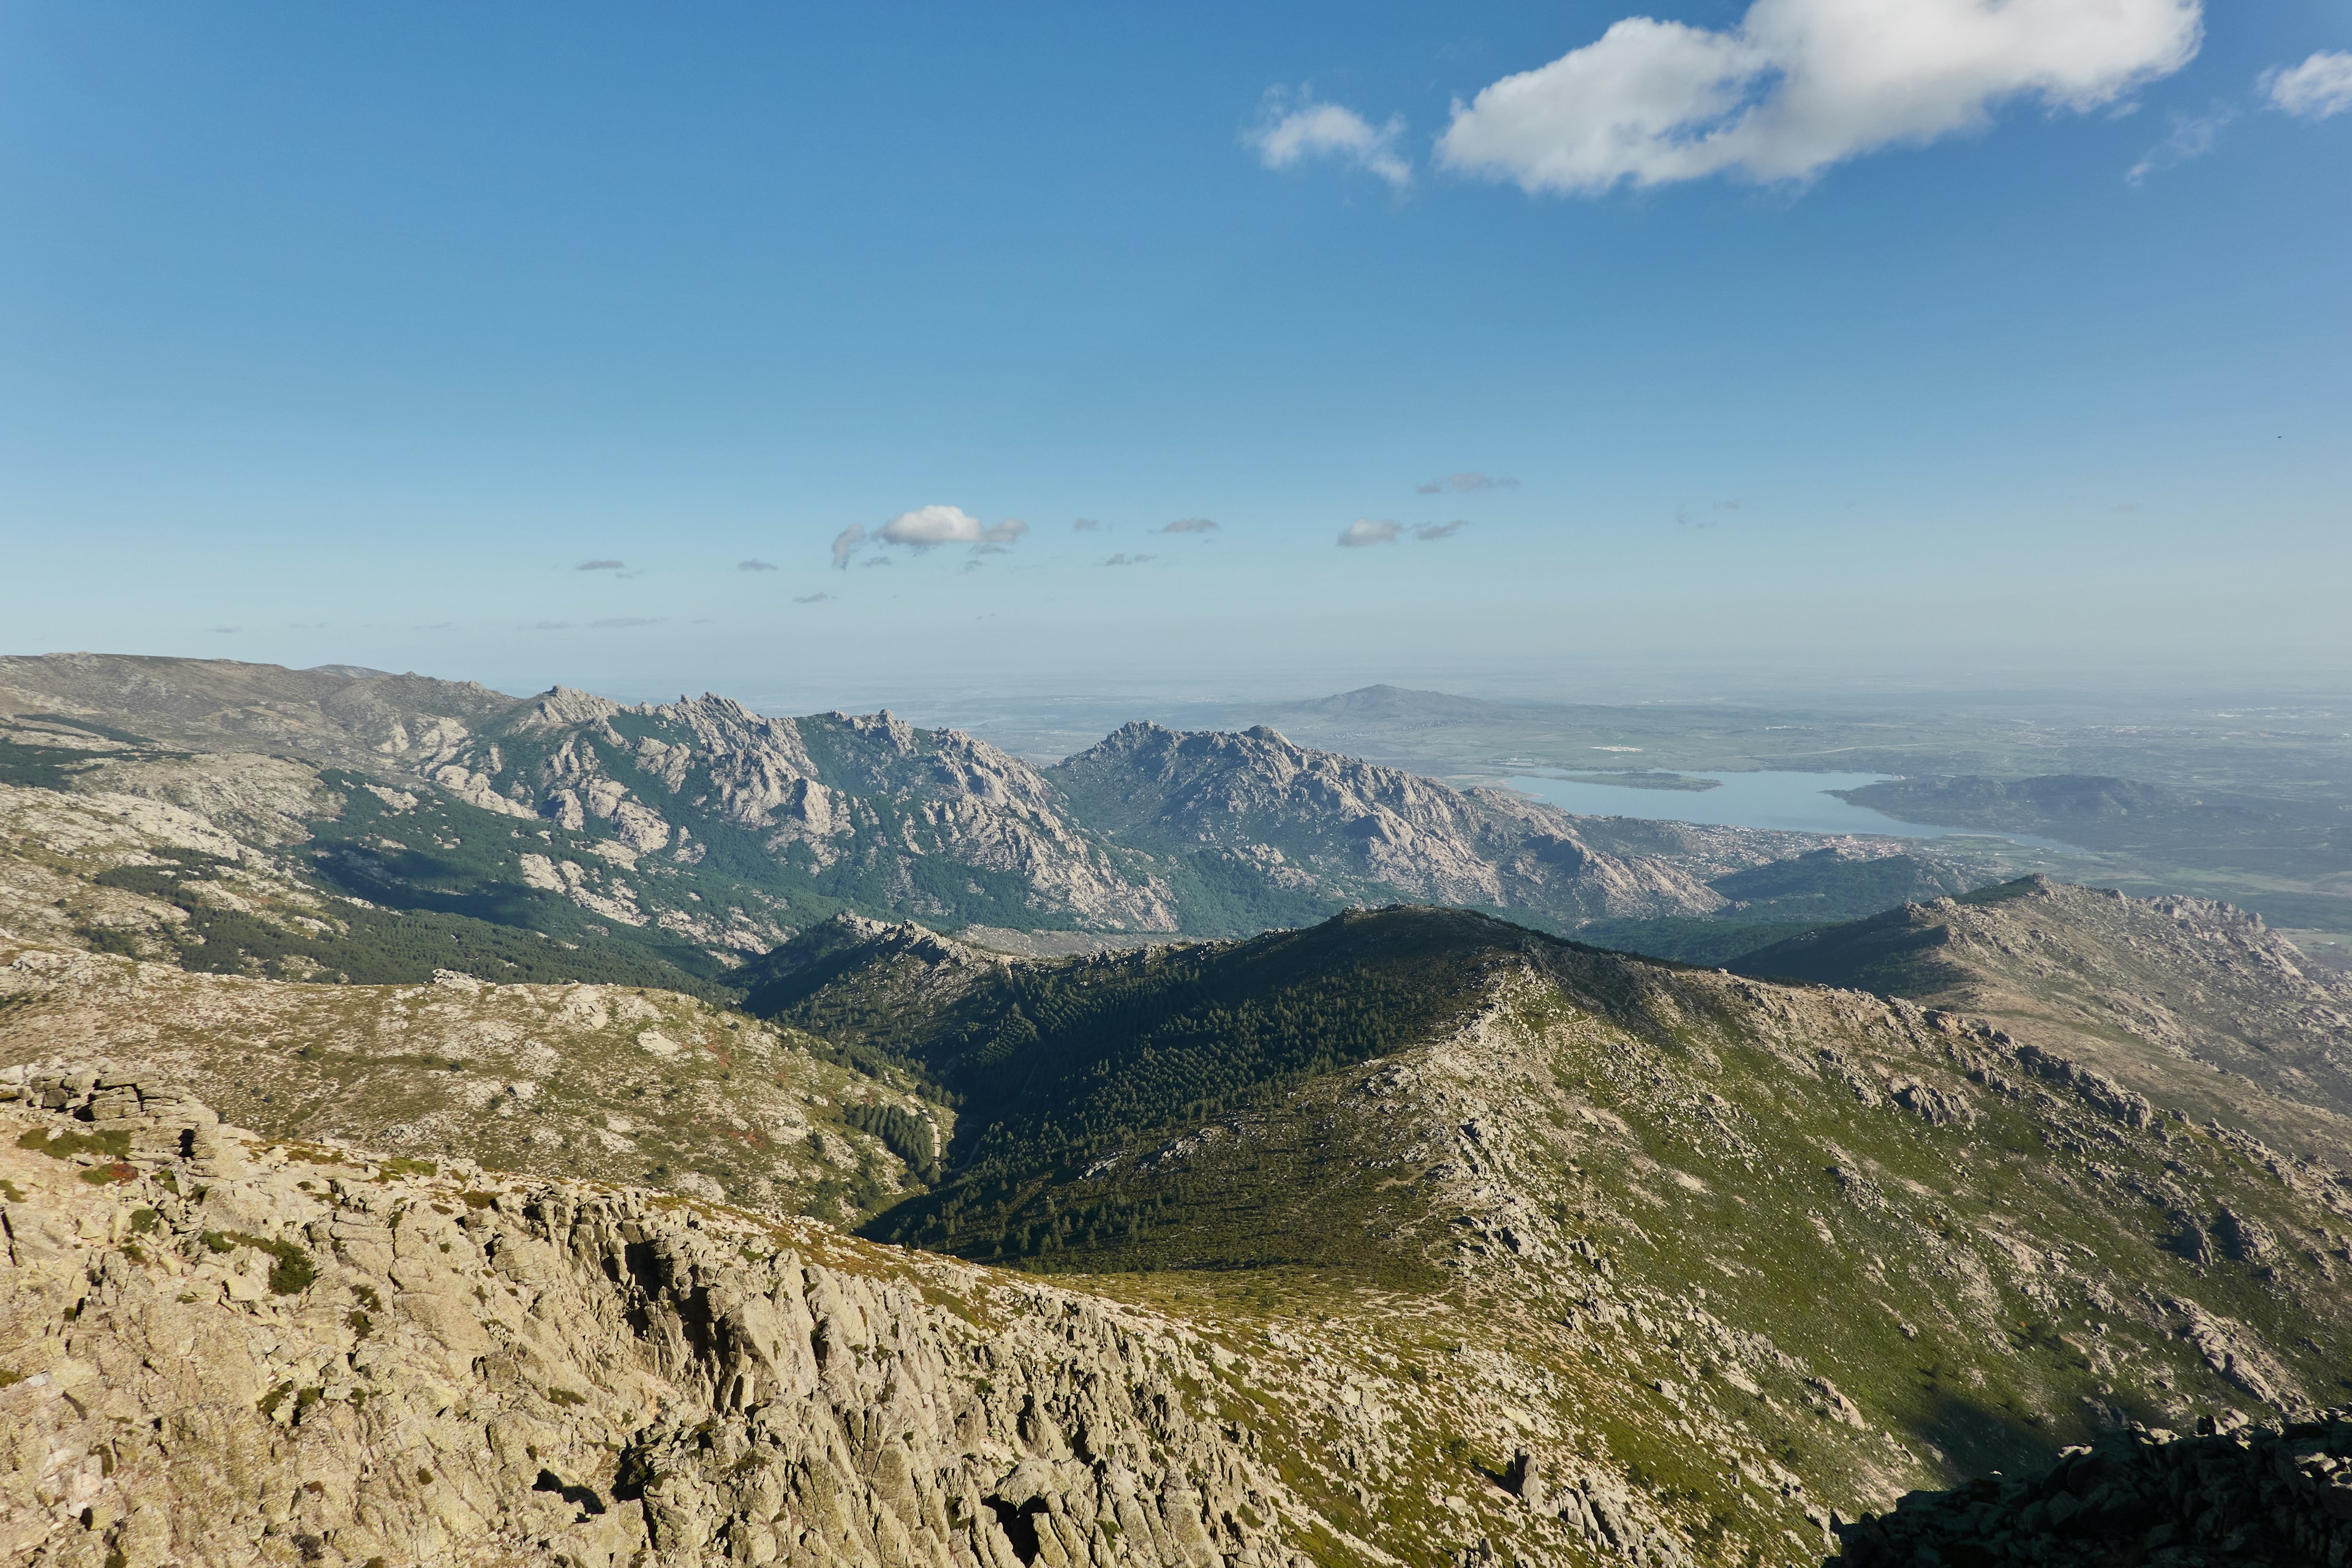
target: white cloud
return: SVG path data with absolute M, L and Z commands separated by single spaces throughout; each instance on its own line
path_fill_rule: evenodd
M 1995 104 L 2021 97 L 2077 112 L 2100 107 L 2189 63 L 2201 42 L 2201 0 L 1755 0 L 1736 29 L 1719 32 L 1639 16 L 1618 21 L 1597 40 L 1547 65 L 1493 83 L 1455 111 L 1438 144 L 1438 162 L 1456 171 L 1513 181 L 1530 193 L 1601 193 L 1622 182 L 1647 186 L 1730 172 L 1759 182 L 1807 178 L 1832 164 L 1893 143 L 1918 143 L 1983 126 Z
M 1278 88 L 1267 95 L 1265 121 L 1244 136 L 1268 169 L 1286 169 L 1311 158 L 1333 158 L 1367 171 L 1398 189 L 1411 184 L 1412 165 L 1394 149 L 1405 128 L 1402 117 L 1394 117 L 1378 128 L 1355 111 L 1339 105 L 1313 103 L 1301 92 L 1295 108 L 1284 109 L 1293 100 Z
M 1219 524 L 1212 519 L 1195 517 L 1177 520 L 1154 531 L 1166 534 L 1180 534 L 1192 533 L 1203 534 L 1219 531 Z
M 2210 153 L 2221 131 L 2238 116 L 2235 109 L 2218 105 L 2211 113 L 2198 117 L 2171 115 L 2172 132 L 2125 173 L 2126 183 L 2137 186 L 2150 174 L 2161 172 Z
M 957 506 L 929 505 L 903 512 L 870 532 L 861 524 L 850 524 L 836 537 L 832 545 L 832 563 L 835 568 L 845 569 L 853 553 L 866 542 L 899 545 L 920 552 L 946 544 L 969 543 L 983 553 L 1000 553 L 1030 531 L 1026 522 L 1011 518 L 988 527 Z M 869 558 L 864 564 L 877 564 L 879 558 Z
M 1017 520 L 1007 520 L 992 527 L 984 526 L 975 518 L 955 506 L 929 505 L 899 514 L 882 526 L 876 536 L 886 542 L 923 549 L 951 543 L 1009 543 L 1029 531 L 1026 524 Z
M 2352 52 L 2320 51 L 2313 54 L 2297 67 L 2275 68 L 2263 74 L 2259 83 L 2273 108 L 2299 117 L 2318 121 L 2352 109 Z
M 1359 519 L 1339 533 L 1337 543 L 1343 548 L 1360 548 L 1396 542 L 1402 526 L 1394 521 L 1375 521 Z

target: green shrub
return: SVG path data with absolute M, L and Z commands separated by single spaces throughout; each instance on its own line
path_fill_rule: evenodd
M 269 1254 L 273 1259 L 267 1280 L 273 1294 L 296 1295 L 308 1289 L 317 1279 L 317 1265 L 309 1252 L 294 1241 L 282 1238 L 265 1238 L 246 1233 L 207 1231 L 202 1234 L 205 1246 L 216 1254 L 230 1253 L 241 1245 Z
M 127 1160 L 131 1152 L 131 1134 L 126 1129 L 86 1133 L 60 1131 L 52 1135 L 37 1126 L 26 1131 L 17 1141 L 17 1147 L 62 1160 L 84 1154 L 104 1154 L 118 1162 Z

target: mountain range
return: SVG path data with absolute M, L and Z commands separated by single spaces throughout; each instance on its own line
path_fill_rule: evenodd
M 1580 816 L 1293 744 L 1270 729 L 1184 732 L 1137 722 L 1050 766 L 884 715 L 769 719 L 719 697 L 629 707 L 561 688 L 528 700 L 409 676 L 79 657 L 0 662 L 0 1543 L 51 1563 L 773 1562 L 985 1568 L 1530 1563 L 1790 1565 L 1925 1544 L 1948 1563 L 2056 1531 L 2059 1481 L 2009 1485 L 2091 1442 L 2134 1500 L 2169 1435 L 2271 1423 L 2295 1474 L 2201 1481 L 2211 1521 L 2084 1491 L 2084 1519 L 2136 1520 L 2117 1560 L 2153 1561 L 2257 1493 L 2290 1517 L 2238 1544 L 2323 1540 L 2330 1431 L 2352 1353 L 2351 993 L 2251 915 L 2205 900 L 2138 899 L 2032 878 L 1989 887 L 1936 849 Z M 1608 948 L 1621 932 L 1705 959 L 1685 964 Z
M 1368 904 L 1405 900 L 1485 908 L 1561 931 L 1601 919 L 1622 922 L 1717 916 L 1819 922 L 1896 889 L 1949 891 L 1959 873 L 1863 842 L 1796 862 L 1761 902 L 1738 878 L 1817 849 L 1819 837 L 1570 815 L 1500 789 L 1467 789 L 1292 744 L 1272 731 L 1187 733 L 1132 723 L 1058 764 L 1039 768 L 955 731 L 919 731 L 887 714 L 767 718 L 718 696 L 631 707 L 562 688 L 528 700 L 424 678 L 172 660 L 59 656 L 0 661 L 0 782 L 179 806 L 243 846 L 126 887 L 150 905 L 93 917 L 124 952 L 160 952 L 199 935 L 203 967 L 393 978 L 375 955 L 390 935 L 357 932 L 348 902 L 440 919 L 452 965 L 496 980 L 671 975 L 670 984 L 710 984 L 793 932 L 843 910 L 978 932 L 1012 946 L 1255 932 Z M 621 967 L 593 974 L 507 934 L 519 930 L 577 947 L 593 938 Z M 259 898 L 236 890 L 257 876 L 278 885 Z

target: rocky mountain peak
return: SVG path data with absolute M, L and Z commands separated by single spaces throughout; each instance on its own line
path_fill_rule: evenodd
M 521 722 L 536 726 L 550 727 L 579 725 L 600 726 L 625 710 L 621 704 L 588 692 L 555 685 L 535 700 Z

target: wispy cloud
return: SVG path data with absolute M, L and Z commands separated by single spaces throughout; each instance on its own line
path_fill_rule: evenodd
M 1462 472 L 1417 485 L 1415 490 L 1417 494 L 1467 493 L 1517 489 L 1519 481 L 1510 478 L 1496 478 L 1475 472 Z
M 595 559 L 580 563 L 573 570 L 580 572 L 621 571 L 625 564 L 622 561 L 614 559 Z
M 230 635 L 241 633 L 244 629 L 241 626 L 222 624 L 213 626 L 208 628 L 209 633 L 218 635 Z
M 1295 94 L 1277 87 L 1267 93 L 1260 123 L 1243 134 L 1244 142 L 1255 150 L 1265 168 L 1287 169 L 1309 159 L 1328 159 L 1363 170 L 1398 189 L 1409 185 L 1413 178 L 1411 164 L 1395 148 L 1406 127 L 1401 116 L 1377 127 L 1353 110 L 1337 104 L 1315 103 L 1304 89 Z
M 796 596 L 791 601 L 797 605 L 810 605 L 832 601 L 835 595 L 821 591 L 808 595 Z
M 831 546 L 831 565 L 837 570 L 845 569 L 853 553 L 867 538 L 867 531 L 862 524 L 853 523 L 845 528 L 834 540 Z
M 1156 558 L 1150 553 L 1129 554 L 1122 552 L 1115 554 L 1105 561 L 1102 564 L 1107 567 L 1122 567 L 1144 563 Z
M 1762 182 L 1802 181 L 1838 163 L 1895 144 L 1917 144 L 1981 128 L 2002 102 L 2036 100 L 2053 110 L 2084 112 L 2115 103 L 2146 83 L 2179 72 L 2196 54 L 2203 38 L 2200 0 L 1755 0 L 1735 27 L 1719 31 L 1639 16 L 1618 20 L 1596 40 L 1538 68 L 1501 79 L 1455 108 L 1435 154 L 1440 164 L 1463 174 L 1510 181 L 1531 194 L 1600 194 L 1622 184 L 1648 186 L 1726 174 Z
M 1088 518 L 1075 519 L 1072 524 L 1072 531 L 1092 531 L 1099 530 L 1101 525 L 1098 520 Z
M 536 622 L 520 625 L 516 629 L 520 631 L 550 631 L 569 629 L 572 624 L 566 621 L 543 620 Z
M 1421 542 L 1432 542 L 1450 537 L 1470 525 L 1466 520 L 1457 520 L 1441 523 L 1430 523 L 1416 526 L 1412 531 L 1414 537 Z
M 2320 120 L 2352 110 L 2352 52 L 2318 51 L 2294 68 L 2277 68 L 2264 73 L 2258 84 L 2273 108 L 2301 118 Z
M 779 569 L 775 564 L 754 558 L 745 560 L 738 563 L 734 570 L 740 573 L 761 573 L 773 572 Z
M 623 616 L 601 618 L 588 623 L 593 629 L 625 629 L 660 624 L 664 617 L 648 617 Z
M 2187 116 L 2175 112 L 2170 115 L 2170 133 L 2149 151 L 2124 174 L 2126 184 L 2137 187 L 2151 174 L 2159 173 L 2206 154 L 2213 148 L 2222 129 L 2237 118 L 2236 108 L 2217 103 L 2210 112 L 2201 116 Z
M 1164 534 L 1203 534 L 1219 531 L 1220 526 L 1214 520 L 1196 517 L 1176 520 L 1153 531 Z

